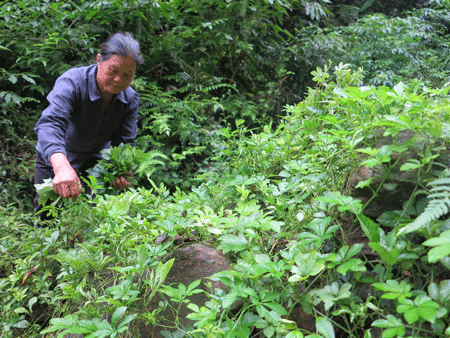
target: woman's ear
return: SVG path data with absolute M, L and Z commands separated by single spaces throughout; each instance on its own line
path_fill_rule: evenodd
M 101 55 L 99 54 L 97 54 L 96 58 L 97 64 L 100 64 L 101 60 L 100 62 L 101 58 Z

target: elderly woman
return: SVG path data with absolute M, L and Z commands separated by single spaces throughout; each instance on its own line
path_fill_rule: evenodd
M 77 199 L 81 191 L 81 183 L 77 173 L 83 174 L 85 170 L 91 168 L 101 158 L 100 150 L 123 143 L 134 144 L 137 126 L 137 117 L 140 97 L 130 86 L 138 64 L 142 64 L 143 60 L 138 42 L 131 33 L 117 33 L 108 38 L 102 45 L 95 64 L 89 66 L 71 69 L 60 76 L 56 81 L 53 89 L 47 97 L 49 105 L 43 112 L 35 127 L 38 138 L 35 174 L 35 183 L 42 183 L 45 179 L 53 177 L 53 190 L 64 198 Z M 112 185 L 117 189 L 122 189 L 131 185 L 121 176 Z M 34 202 L 37 211 L 42 208 L 38 203 L 38 196 Z

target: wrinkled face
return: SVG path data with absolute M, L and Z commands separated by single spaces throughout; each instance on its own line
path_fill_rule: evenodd
M 100 54 L 98 54 L 97 59 L 98 69 L 96 78 L 99 89 L 102 96 L 110 94 L 117 94 L 126 89 L 132 82 L 136 69 L 137 63 L 130 57 L 125 57 L 117 55 L 112 55 L 107 61 L 100 61 Z

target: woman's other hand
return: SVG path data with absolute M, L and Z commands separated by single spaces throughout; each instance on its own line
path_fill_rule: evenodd
M 114 189 L 118 190 L 122 190 L 127 188 L 131 186 L 131 184 L 123 177 L 118 177 L 120 178 L 116 178 L 116 180 L 112 182 L 112 185 Z

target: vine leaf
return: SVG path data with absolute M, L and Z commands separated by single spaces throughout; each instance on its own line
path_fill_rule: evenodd
M 53 179 L 51 178 L 47 178 L 49 179 L 44 179 L 44 182 L 40 184 L 35 184 L 35 188 L 39 196 L 39 204 L 44 205 L 46 205 L 47 201 L 55 202 L 56 203 L 59 201 L 60 197 L 58 194 L 53 191 L 53 187 L 52 185 Z
M 428 253 L 428 259 L 429 263 L 434 263 L 443 258 L 450 255 L 450 230 L 449 230 L 442 233 L 437 237 L 429 239 L 422 244 L 428 246 L 435 246 Z
M 323 337 L 328 338 L 335 338 L 335 334 L 333 326 L 329 320 L 327 318 L 323 317 L 318 317 L 316 320 L 316 325 L 318 333 L 320 333 Z

